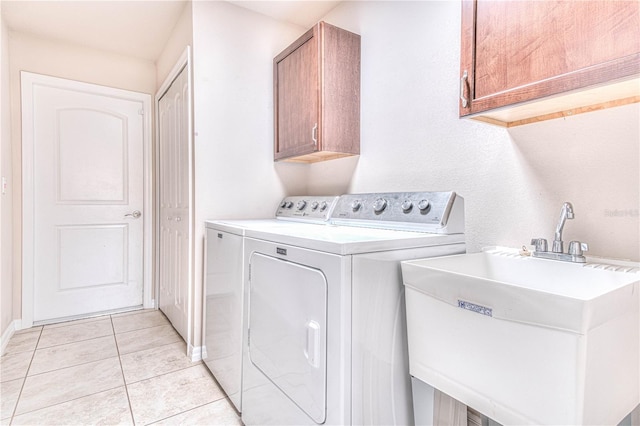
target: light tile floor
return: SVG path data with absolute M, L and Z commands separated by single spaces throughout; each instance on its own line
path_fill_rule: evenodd
M 186 356 L 186 344 L 161 312 L 153 309 L 36 327 L 18 332 L 9 341 L 5 353 L 0 359 L 0 425 L 117 425 L 121 424 L 204 425 L 242 425 L 239 417 L 203 363 L 190 361 Z

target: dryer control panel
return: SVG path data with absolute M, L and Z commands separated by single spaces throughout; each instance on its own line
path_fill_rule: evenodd
M 349 194 L 340 196 L 329 222 L 340 225 L 359 226 L 449 234 L 464 233 L 464 199 L 453 191 L 443 192 L 424 192 L 406 192 Z
M 276 218 L 292 220 L 299 220 L 317 222 L 327 222 L 338 200 L 338 196 L 291 196 L 283 199 L 276 210 Z

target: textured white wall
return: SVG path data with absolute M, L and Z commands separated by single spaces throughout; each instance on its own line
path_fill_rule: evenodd
M 187 46 L 191 46 L 193 42 L 192 36 L 193 32 L 192 17 L 192 3 L 188 2 L 185 6 L 183 11 L 173 30 L 171 35 L 166 44 L 162 52 L 156 61 L 156 87 L 159 88 L 167 77 L 169 73 L 184 51 Z
M 487 245 L 520 246 L 539 236 L 552 239 L 562 203 L 572 201 L 576 217 L 565 226 L 565 240 L 577 239 L 590 243 L 592 255 L 640 260 L 639 230 L 640 156 L 640 108 L 637 104 L 514 128 L 510 130 L 458 118 L 460 21 L 460 3 L 455 1 L 388 2 L 345 2 L 324 17 L 326 21 L 360 34 L 362 38 L 361 121 L 361 156 L 310 165 L 308 190 L 311 194 L 414 190 L 454 190 L 465 197 L 468 250 L 476 251 Z
M 304 32 L 303 28 L 283 23 L 225 2 L 193 2 L 193 46 L 195 158 L 195 220 L 196 226 L 195 279 L 196 285 L 193 344 L 198 347 L 200 339 L 204 220 L 226 218 L 252 218 L 272 216 L 277 203 L 284 195 L 305 193 L 307 167 L 303 165 L 278 163 L 273 163 L 273 101 L 272 58 Z
M 7 179 L 7 192 L 0 195 L 0 331 L 0 335 L 5 331 L 13 319 L 12 246 L 12 168 L 10 118 L 10 97 L 8 32 L 4 22 L 0 20 L 0 133 L 0 176 Z

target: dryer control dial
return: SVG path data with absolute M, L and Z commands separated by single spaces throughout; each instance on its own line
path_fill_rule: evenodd
M 373 205 L 374 212 L 379 213 L 383 212 L 387 206 L 387 201 L 383 198 L 377 198 Z
M 314 211 L 318 209 L 319 205 L 320 204 L 316 201 L 313 201 L 311 204 L 311 210 Z
M 301 200 L 297 202 L 296 207 L 297 210 L 300 211 L 304 209 L 306 207 L 307 203 L 305 200 Z
M 411 200 L 407 199 L 406 199 L 402 202 L 401 206 L 402 210 L 404 213 L 408 213 L 412 210 L 413 206 L 413 202 Z
M 418 202 L 418 208 L 422 211 L 423 211 L 427 210 L 430 206 L 430 204 L 429 200 L 423 199 L 422 200 Z
M 322 201 L 320 204 L 320 211 L 322 212 L 326 210 L 328 206 L 328 203 L 326 201 Z
M 362 206 L 362 204 L 360 200 L 354 200 L 352 204 L 351 205 L 352 210 L 355 212 L 357 212 Z

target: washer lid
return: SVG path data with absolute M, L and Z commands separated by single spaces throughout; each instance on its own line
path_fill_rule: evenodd
M 346 255 L 442 245 L 464 243 L 465 239 L 464 234 L 454 234 L 450 235 L 440 234 L 347 226 L 305 224 L 296 227 L 292 226 L 268 229 L 247 229 L 245 236 L 271 242 L 284 244 L 341 255 Z

